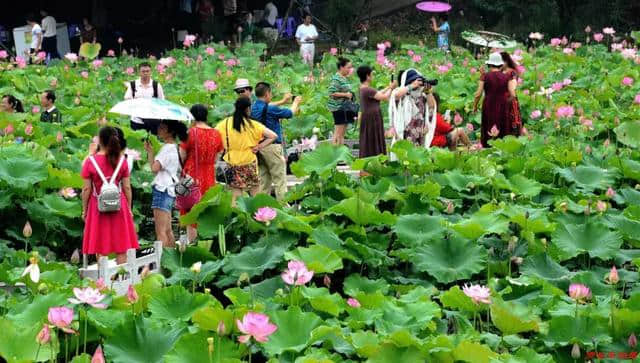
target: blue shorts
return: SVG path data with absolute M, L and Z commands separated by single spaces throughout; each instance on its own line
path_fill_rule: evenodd
M 152 206 L 151 204 L 152 209 L 157 209 L 171 213 L 175 202 L 175 197 L 171 197 L 166 190 L 163 192 L 158 191 L 154 186 L 152 189 Z

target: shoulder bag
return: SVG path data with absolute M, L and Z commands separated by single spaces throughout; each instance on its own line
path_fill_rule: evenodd
M 181 178 L 177 182 L 175 186 L 176 198 L 176 208 L 180 210 L 187 211 L 200 201 L 202 196 L 200 188 L 196 180 L 187 174 L 183 170 Z M 194 166 L 196 176 L 198 173 L 198 147 L 197 128 L 194 128 L 194 134 L 195 138 L 194 143 L 195 153 Z M 179 146 L 176 144 L 181 169 L 185 169 L 180 157 Z

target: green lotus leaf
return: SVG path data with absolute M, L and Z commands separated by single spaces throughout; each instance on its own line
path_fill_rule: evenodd
M 453 351 L 453 355 L 456 360 L 472 363 L 488 363 L 499 356 L 496 352 L 492 351 L 488 346 L 478 343 L 471 342 L 467 340 L 463 340 L 465 341 L 460 342 Z
M 322 245 L 329 248 L 333 250 L 339 250 L 344 243 L 344 241 L 337 235 L 332 230 L 325 226 L 321 226 L 314 229 L 310 237 L 317 244 Z
M 440 239 L 444 237 L 443 218 L 435 216 L 414 214 L 399 216 L 393 229 L 397 236 L 399 241 L 404 245 L 410 247 L 423 245 L 432 240 L 436 239 Z
M 558 171 L 561 176 L 568 181 L 574 183 L 581 190 L 585 192 L 592 192 L 597 189 L 601 190 L 605 190 L 614 183 L 614 179 L 612 175 L 608 170 L 593 166 L 580 165 L 575 168 L 575 172 L 572 168 L 559 169 Z
M 441 318 L 441 310 L 439 305 L 427 298 L 420 301 L 405 304 L 403 303 L 393 303 L 390 301 L 384 301 L 382 308 L 383 316 L 375 321 L 376 331 L 384 335 L 395 333 L 402 329 L 406 329 L 407 335 L 418 334 L 425 330 L 434 331 L 436 327 L 433 318 Z M 404 346 L 409 339 L 402 339 L 406 343 L 401 343 Z
M 82 188 L 83 184 L 83 179 L 79 174 L 67 169 L 58 169 L 48 165 L 48 178 L 41 185 L 46 188 L 52 188 L 54 189 L 70 187 L 75 188 Z
M 442 239 L 434 241 L 427 246 L 419 247 L 415 249 L 415 253 L 411 256 L 411 261 L 417 270 L 429 273 L 432 276 L 440 283 L 450 283 L 462 279 L 468 279 L 475 273 L 482 271 L 485 267 L 487 254 L 484 248 L 476 244 L 457 237 L 453 237 L 449 239 Z
M 631 310 L 629 309 L 624 308 L 620 309 L 614 309 L 612 317 L 614 330 L 613 334 L 614 338 L 621 339 L 627 339 L 631 334 L 640 329 L 640 314 L 636 311 Z
M 360 331 L 353 332 L 350 337 L 351 338 L 351 342 L 354 347 L 359 355 L 366 357 L 370 357 L 374 356 L 377 352 L 380 346 L 380 337 L 375 333 L 371 331 L 359 330 Z
M 353 296 L 357 295 L 358 293 L 373 294 L 379 292 L 383 294 L 387 294 L 390 287 L 388 283 L 384 279 L 371 280 L 365 277 L 361 276 L 357 274 L 353 274 L 344 279 L 344 290 L 345 294 Z
M 496 213 L 490 214 L 479 212 L 468 219 L 460 221 L 452 226 L 452 228 L 465 238 L 472 239 L 477 239 L 489 233 L 502 234 L 507 232 L 509 224 L 508 220 Z
M 80 47 L 79 51 L 79 55 L 86 58 L 90 59 L 94 59 L 99 55 L 101 48 L 101 44 L 99 43 L 90 43 L 86 42 L 88 43 L 83 43 Z
M 332 273 L 335 271 L 343 268 L 342 260 L 335 252 L 324 246 L 320 245 L 313 245 L 309 247 L 299 247 L 293 251 L 285 252 L 285 258 L 288 260 L 300 260 L 304 262 L 310 270 L 314 271 L 316 274 L 325 273 Z
M 104 353 L 108 361 L 118 363 L 158 363 L 163 362 L 164 357 L 171 349 L 182 333 L 184 328 L 173 327 L 161 324 L 150 319 L 138 315 L 134 318 L 128 320 L 114 331 L 114 335 L 106 339 L 104 346 Z
M 0 180 L 11 186 L 13 188 L 22 190 L 31 188 L 36 184 L 44 180 L 48 177 L 48 172 L 44 162 L 25 155 L 24 156 L 4 159 L 0 159 Z
M 112 336 L 115 329 L 124 323 L 126 319 L 131 319 L 130 311 L 123 311 L 112 309 L 89 309 L 87 313 L 88 315 L 90 324 L 96 328 L 100 334 L 107 336 Z
M 508 179 L 507 188 L 509 189 L 517 195 L 521 195 L 529 198 L 537 196 L 542 190 L 541 184 L 534 180 L 529 179 L 520 174 L 516 174 Z
M 594 222 L 589 220 L 585 223 L 580 224 L 564 223 L 560 224 L 552 236 L 552 241 L 562 253 L 562 260 L 572 258 L 582 253 L 587 253 L 592 257 L 597 257 L 606 260 L 613 258 L 623 242 L 619 232 L 615 231 L 610 231 L 605 225 L 600 222 Z
M 635 148 L 640 148 L 640 121 L 627 121 L 629 122 L 624 122 L 614 129 L 618 140 L 622 143 L 628 146 Z
M 563 316 L 553 317 L 549 322 L 549 327 L 548 334 L 543 338 L 548 345 L 558 347 L 568 346 L 576 342 L 580 343 L 584 346 L 592 347 L 595 340 L 599 346 L 611 342 L 611 337 L 608 332 L 608 319 L 604 318 L 600 318 L 579 316 L 577 317 L 565 315 Z
M 450 187 L 456 191 L 465 191 L 469 190 L 486 183 L 487 179 L 483 177 L 475 175 L 462 174 L 460 170 L 456 169 L 456 170 L 446 172 L 446 173 L 434 176 L 434 177 L 441 185 L 445 185 Z
M 202 197 L 199 203 L 194 206 L 189 213 L 180 217 L 181 224 L 189 224 L 198 223 L 198 232 L 205 238 L 210 238 L 218 235 L 218 226 L 226 224 L 227 217 L 231 216 L 231 194 L 220 185 L 216 185 L 208 190 Z
M 70 201 L 66 200 L 58 194 L 48 194 L 43 197 L 40 200 L 44 206 L 56 215 L 57 215 L 69 218 L 76 218 L 81 216 L 81 212 L 82 210 L 79 198 Z
M 520 270 L 523 275 L 540 278 L 549 281 L 569 279 L 573 276 L 573 273 L 553 260 L 547 253 L 541 253 L 540 254 L 528 256 L 525 258 Z
M 339 294 L 330 294 L 329 290 L 325 288 L 303 287 L 301 291 L 303 296 L 308 299 L 311 305 L 315 310 L 327 313 L 334 316 L 337 316 L 344 311 L 345 305 L 344 299 Z
M 452 287 L 448 290 L 442 293 L 439 298 L 444 307 L 475 313 L 486 309 L 486 305 L 474 303 L 471 298 L 464 294 L 458 285 Z
M 246 347 L 227 338 L 218 338 L 215 333 L 209 333 L 205 331 L 200 331 L 193 334 L 188 333 L 181 336 L 172 349 L 166 355 L 164 359 L 164 363 L 203 363 L 207 362 L 218 363 L 241 363 Z M 207 338 L 214 338 L 214 350 L 210 360 L 209 358 L 208 345 Z
M 201 329 L 217 332 L 218 324 L 222 321 L 226 328 L 226 329 L 231 330 L 234 325 L 235 327 L 234 314 L 232 311 L 224 309 L 221 305 L 219 306 L 207 306 L 200 309 L 195 312 L 192 317 L 192 321 Z
M 519 152 L 524 146 L 522 142 L 517 138 L 513 136 L 509 135 L 502 139 L 491 140 L 490 143 L 492 146 L 506 153 L 515 154 Z
M 91 363 L 92 357 L 92 356 L 86 353 L 84 353 L 74 357 L 73 358 L 71 361 L 71 363 Z
M 396 217 L 387 211 L 380 212 L 376 206 L 354 196 L 347 199 L 343 199 L 341 202 L 327 210 L 327 214 L 342 215 L 347 217 L 355 223 L 359 225 L 393 225 L 396 221 Z
M 163 268 L 167 269 L 173 273 L 182 268 L 190 268 L 195 262 L 200 262 L 204 263 L 210 261 L 216 261 L 216 257 L 207 249 L 197 246 L 189 246 L 182 254 L 176 249 L 166 249 L 163 251 L 161 264 Z
M 241 250 L 241 252 L 237 254 L 229 256 L 227 264 L 223 267 L 223 271 L 228 275 L 237 278 L 243 273 L 247 273 L 250 277 L 262 274 L 264 271 L 274 267 L 282 260 L 285 250 L 283 247 L 277 246 L 269 246 L 255 247 L 247 246 Z
M 329 143 L 322 143 L 313 151 L 308 153 L 304 153 L 298 162 L 292 163 L 291 168 L 292 172 L 298 177 L 302 177 L 316 173 L 323 179 L 328 177 L 335 169 L 338 163 L 342 161 L 343 162 L 350 163 L 353 159 L 350 150 L 345 146 L 337 147 Z
M 539 332 L 541 322 L 539 317 L 527 307 L 518 303 L 509 301 L 505 302 L 498 298 L 493 298 L 490 307 L 492 323 L 505 335 L 517 334 L 529 331 Z
M 354 354 L 355 352 L 353 345 L 348 341 L 340 327 L 336 326 L 331 326 L 321 325 L 312 331 L 310 345 L 316 345 L 320 342 L 325 347 L 342 354 L 349 355 Z
M 213 300 L 211 296 L 199 293 L 191 294 L 183 287 L 179 285 L 175 285 L 163 289 L 151 297 L 149 304 L 149 309 L 154 319 L 174 321 L 188 321 L 194 313 L 199 309 L 203 307 Z
M 517 352 L 512 356 L 516 359 L 505 361 L 511 363 L 554 363 L 556 362 L 551 355 L 547 354 L 541 354 L 537 352 L 531 348 L 527 347 L 522 347 L 517 350 Z
M 400 362 L 423 362 L 427 356 L 424 352 L 414 346 L 406 347 L 399 347 L 391 343 L 383 343 L 377 350 L 375 354 L 369 358 L 368 362 L 375 363 Z
M 317 315 L 307 312 L 303 312 L 297 307 L 292 307 L 287 310 L 279 310 L 269 314 L 271 318 L 271 322 L 279 328 L 269 337 L 268 342 L 264 343 L 264 348 L 267 353 L 271 355 L 279 355 L 285 352 L 301 352 L 310 344 L 312 331 L 321 324 L 322 320 Z
M 10 363 L 43 362 L 49 361 L 52 355 L 52 348 L 55 357 L 58 353 L 58 344 L 53 345 L 49 344 L 41 346 L 36 342 L 36 337 L 42 327 L 42 324 L 24 325 L 14 322 L 4 317 L 0 318 L 0 329 L 3 333 L 3 337 L 0 341 L 0 357 Z M 57 341 L 55 334 L 52 333 L 52 341 Z
M 21 326 L 29 327 L 38 325 L 46 320 L 49 308 L 57 306 L 64 305 L 67 301 L 68 296 L 62 292 L 54 292 L 46 295 L 36 295 L 32 302 L 27 301 L 14 305 L 7 315 L 12 321 Z

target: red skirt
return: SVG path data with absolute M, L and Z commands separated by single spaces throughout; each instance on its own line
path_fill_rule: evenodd
M 137 236 L 134 224 L 133 217 L 124 193 L 121 193 L 121 209 L 117 212 L 103 213 L 99 212 L 97 198 L 93 195 L 90 197 L 87 209 L 85 223 L 82 250 L 84 254 L 94 254 L 107 255 L 113 253 L 123 254 L 130 248 L 139 248 Z

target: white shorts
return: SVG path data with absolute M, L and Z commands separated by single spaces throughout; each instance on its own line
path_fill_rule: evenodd
M 315 53 L 315 45 L 312 43 L 302 43 L 300 47 L 300 54 L 303 59 L 303 62 L 309 64 L 309 65 L 313 65 L 313 61 Z

